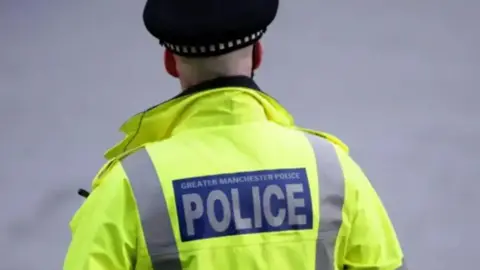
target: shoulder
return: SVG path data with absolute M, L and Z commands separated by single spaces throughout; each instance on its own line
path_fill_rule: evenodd
M 132 163 L 131 161 L 137 159 L 138 156 L 146 152 L 146 146 L 141 146 L 121 154 L 116 157 L 110 159 L 103 165 L 94 178 L 92 182 L 92 190 L 97 189 L 100 185 L 105 186 L 107 182 L 109 184 L 107 185 L 122 184 L 128 183 L 127 167 L 124 165 Z
M 70 226 L 73 232 L 81 224 L 95 222 L 101 224 L 106 221 L 103 217 L 106 213 L 110 216 L 120 213 L 135 213 L 135 207 L 131 188 L 120 160 L 116 159 L 112 159 L 105 163 L 98 172 L 92 182 L 92 189 L 89 196 L 85 200 L 80 208 L 75 213 L 70 223 Z
M 373 188 L 371 185 L 369 180 L 357 162 L 350 155 L 348 146 L 335 136 L 324 132 L 301 128 L 300 130 L 309 134 L 313 135 L 330 143 L 334 146 L 340 167 L 343 175 L 345 203 L 346 210 L 351 213 L 354 212 L 355 206 L 361 194 L 367 193 L 371 194 Z
M 309 134 L 316 136 L 320 138 L 328 141 L 333 144 L 337 148 L 347 153 L 349 152 L 349 149 L 347 145 L 337 137 L 333 135 L 328 133 L 310 129 L 305 128 L 297 127 L 298 130 L 303 132 Z

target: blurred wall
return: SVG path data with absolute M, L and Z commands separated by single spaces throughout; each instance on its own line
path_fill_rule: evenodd
M 472 269 L 477 255 L 476 244 L 480 237 L 476 229 L 480 224 L 477 207 L 480 202 L 477 192 L 480 169 L 480 144 L 476 141 L 480 136 L 480 92 L 480 61 L 479 0 L 334 1 L 297 1 L 282 1 L 278 18 L 265 38 L 266 58 L 257 80 L 263 89 L 277 98 L 293 113 L 298 124 L 333 133 L 350 145 L 353 155 L 365 169 L 387 206 L 401 238 L 411 269 Z M 11 270 L 33 269 L 61 269 L 69 238 L 68 221 L 83 200 L 75 194 L 77 187 L 88 187 L 92 178 L 103 162 L 102 153 L 122 137 L 116 130 L 127 117 L 177 93 L 178 84 L 163 72 L 162 51 L 144 29 L 141 17 L 143 2 L 127 1 L 0 0 L 0 149 L 3 154 L 0 159 L 0 248 L 2 256 L 2 269 Z

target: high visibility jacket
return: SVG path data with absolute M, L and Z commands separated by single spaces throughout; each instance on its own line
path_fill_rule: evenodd
M 404 269 L 402 252 L 393 227 L 379 198 L 361 169 L 348 155 L 348 148 L 341 141 L 330 135 L 296 127 L 289 113 L 272 98 L 260 91 L 253 81 L 245 76 L 219 79 L 196 86 L 173 99 L 134 116 L 123 125 L 122 130 L 127 134 L 125 139 L 106 153 L 108 161 L 93 181 L 93 190 L 71 221 L 72 239 L 64 265 L 65 270 L 111 270 L 115 269 L 160 270 L 234 270 L 238 269 L 279 270 Z

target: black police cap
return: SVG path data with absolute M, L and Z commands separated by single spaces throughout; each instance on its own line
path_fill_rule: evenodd
M 261 38 L 276 16 L 280 0 L 147 0 L 143 15 L 144 22 L 148 31 L 159 40 L 162 45 L 176 54 L 188 57 L 204 57 L 221 55 L 253 44 Z

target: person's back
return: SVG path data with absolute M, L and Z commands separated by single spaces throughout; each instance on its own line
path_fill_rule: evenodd
M 171 217 L 164 222 L 172 221 L 173 231 L 179 238 L 176 244 L 183 261 L 188 261 L 191 269 L 310 269 L 302 266 L 306 262 L 307 255 L 318 240 L 314 229 L 318 216 L 313 217 L 313 210 L 319 207 L 312 206 L 311 189 L 317 185 L 308 183 L 309 179 L 315 182 L 316 170 L 314 154 L 308 141 L 303 132 L 266 122 L 266 118 L 259 118 L 255 121 L 227 126 L 212 127 L 179 134 L 164 142 L 147 148 L 154 161 L 158 162 L 157 169 Z M 158 184 L 152 179 L 153 185 Z
M 176 97 L 132 117 L 121 127 L 127 137 L 106 153 L 107 163 L 94 180 L 93 191 L 71 222 L 73 236 L 63 269 L 109 270 L 114 269 L 209 270 L 213 269 L 232 270 L 236 269 L 263 270 L 269 269 L 296 270 L 378 269 L 382 270 L 405 269 L 402 252 L 390 221 L 377 195 L 362 171 L 348 155 L 348 148 L 333 136 L 295 126 L 292 116 L 274 99 L 263 92 L 249 76 L 258 66 L 261 53 L 259 40 L 264 30 L 231 44 L 226 40 L 215 45 L 182 46 L 168 40 L 163 42 L 167 49 L 165 65 L 170 74 L 179 78 L 184 91 Z M 269 13 L 258 27 L 263 30 L 275 16 L 279 0 L 232 0 L 238 7 L 235 12 L 245 14 Z M 144 14 L 147 27 L 153 33 L 159 34 L 160 25 L 153 26 L 160 3 L 181 3 L 176 0 L 149 0 Z M 161 12 L 174 14 L 180 10 L 164 8 Z M 241 10 L 242 3 L 248 3 L 249 9 Z M 200 53 L 208 48 L 207 56 Z M 257 4 L 264 9 L 259 13 Z
M 286 128 L 269 121 L 257 100 L 246 92 L 235 90 L 225 90 L 205 99 L 205 104 L 200 100 L 193 105 L 191 113 L 187 112 L 188 118 L 180 120 L 180 130 L 183 124 L 196 126 L 201 122 L 201 128 L 177 132 L 171 139 L 146 147 L 155 163 L 170 216 L 162 222 L 171 222 L 173 232 L 178 238 L 177 245 L 183 260 L 191 262 L 190 266 L 196 269 L 281 269 L 300 269 L 297 261 L 303 257 L 309 246 L 315 243 L 314 237 L 310 231 L 304 231 L 313 227 L 312 202 L 305 168 L 310 167 L 310 178 L 314 178 L 315 170 L 313 153 L 307 139 L 302 132 Z M 147 180 L 159 191 L 156 179 L 142 179 L 138 184 L 143 186 Z M 232 100 L 227 104 L 214 106 L 220 100 Z M 297 208 L 296 212 L 288 211 L 288 207 Z

